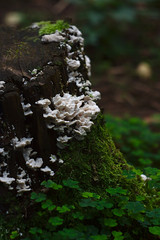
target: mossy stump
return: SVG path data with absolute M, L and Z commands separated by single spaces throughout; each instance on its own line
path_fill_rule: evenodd
M 5 190 L 4 185 L 10 188 L 9 189 L 19 193 L 28 191 L 37 188 L 42 180 L 47 178 L 47 174 L 53 176 L 62 164 L 62 160 L 56 161 L 50 159 L 52 155 L 57 156 L 58 151 L 57 144 L 57 139 L 60 135 L 59 131 L 50 125 L 57 124 L 50 118 L 47 123 L 44 114 L 46 113 L 43 107 L 38 101 L 45 99 L 49 102 L 54 96 L 75 96 L 80 105 L 88 104 L 89 101 L 96 105 L 90 98 L 88 94 L 93 93 L 90 87 L 90 83 L 88 79 L 89 71 L 89 59 L 85 56 L 83 46 L 83 39 L 79 30 L 75 27 L 70 26 L 62 21 L 59 21 L 55 24 L 42 22 L 34 26 L 21 30 L 16 30 L 11 28 L 1 27 L 0 30 L 2 34 L 0 41 L 1 45 L 0 68 L 1 79 L 0 80 L 0 175 L 0 185 L 3 193 Z M 41 31 L 53 31 L 53 26 L 55 33 L 41 36 Z M 53 112 L 55 105 L 52 100 L 49 110 Z M 54 35 L 54 39 L 48 40 L 51 35 Z M 81 99 L 81 95 L 89 99 Z M 77 127 L 75 132 L 79 133 L 79 128 Z M 79 86 L 76 81 L 79 76 Z M 26 182 L 24 182 L 24 175 L 25 173 Z M 67 136 L 67 140 L 71 138 L 71 136 Z M 59 118 L 58 127 L 61 123 Z M 77 116 L 72 116 L 73 120 Z M 64 122 L 67 117 L 63 117 Z M 85 130 L 81 129 L 85 135 Z M 64 139 L 66 135 L 62 134 Z M 70 134 L 72 130 L 70 126 Z M 56 31 L 56 28 L 61 30 Z M 76 79 L 75 74 L 78 74 Z
M 0 41 L 2 48 L 0 59 L 0 72 L 1 76 L 0 87 L 0 147 L 1 151 L 0 155 L 1 163 L 0 173 L 1 184 L 1 193 L 5 192 L 4 182 L 13 192 L 17 193 L 17 188 L 20 192 L 26 192 L 32 189 L 37 189 L 43 179 L 48 178 L 47 171 L 40 171 L 37 166 L 33 169 L 32 165 L 27 166 L 25 157 L 28 153 L 25 151 L 29 144 L 39 162 L 41 169 L 46 166 L 55 171 L 56 173 L 54 177 L 56 180 L 68 177 L 72 177 L 81 181 L 89 189 L 98 189 L 102 192 L 106 185 L 123 184 L 122 169 L 129 168 L 122 155 L 117 151 L 109 135 L 107 135 L 104 129 L 104 122 L 99 120 L 100 116 L 92 123 L 91 133 L 84 132 L 83 140 L 71 139 L 62 150 L 58 148 L 56 140 L 59 133 L 54 127 L 51 130 L 46 123 L 44 116 L 44 109 L 36 103 L 42 99 L 50 99 L 58 94 L 62 95 L 67 92 L 72 96 L 87 96 L 88 100 L 83 100 L 82 106 L 89 102 L 97 101 L 90 87 L 90 83 L 87 85 L 90 70 L 89 61 L 84 53 L 83 42 L 80 31 L 74 27 L 62 31 L 62 35 L 58 35 L 59 39 L 57 41 L 57 30 L 55 33 L 56 39 L 50 41 L 47 37 L 52 35 L 52 34 L 40 36 L 38 35 L 42 30 L 42 26 L 46 31 L 48 22 L 45 24 L 43 21 L 41 24 L 21 30 L 17 30 L 3 27 L 0 28 L 2 35 Z M 49 160 L 52 154 L 61 157 L 65 163 L 61 164 Z M 18 176 L 24 174 L 28 179 L 25 183 L 23 175 L 20 180 Z M 29 184 L 31 178 L 30 188 L 25 185 Z M 53 101 L 50 106 L 54 109 Z M 95 115 L 99 114 L 97 109 Z M 47 40 L 42 40 L 45 36 Z M 18 181 L 19 187 L 16 186 Z M 71 82 L 70 76 L 73 78 Z M 35 165 L 39 163 L 34 162 Z M 5 183 L 4 178 L 7 179 Z M 91 120 L 93 116 L 88 120 Z

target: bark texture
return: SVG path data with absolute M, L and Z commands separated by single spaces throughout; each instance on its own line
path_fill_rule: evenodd
M 16 184 L 13 178 L 17 180 L 17 174 L 22 175 L 23 170 L 27 173 L 28 179 L 32 179 L 32 185 L 37 185 L 44 177 L 44 171 L 34 170 L 26 166 L 26 161 L 24 157 L 24 150 L 27 146 L 31 147 L 33 156 L 35 155 L 37 159 L 43 159 L 43 167 L 47 166 L 57 171 L 59 164 L 55 163 L 49 161 L 51 154 L 57 154 L 57 147 L 56 143 L 57 135 L 57 131 L 48 129 L 43 115 L 44 111 L 42 107 L 35 103 L 41 99 L 50 99 L 57 94 L 63 95 L 63 93 L 68 92 L 73 95 L 81 95 L 81 94 L 75 82 L 68 82 L 68 72 L 66 60 L 68 56 L 66 44 L 54 41 L 47 43 L 42 41 L 38 34 L 39 28 L 27 28 L 21 31 L 4 27 L 0 27 L 1 36 L 0 41 L 1 48 L 0 63 L 0 164 L 0 178 L 1 182 L 13 186 L 9 186 L 10 189 L 16 189 Z M 78 71 L 84 79 L 88 79 L 85 59 L 84 54 L 81 50 L 83 44 L 76 39 L 71 42 L 70 47 L 72 47 L 73 54 L 79 62 Z M 66 31 L 64 35 L 69 37 L 69 32 Z M 53 103 L 49 106 L 54 109 Z M 24 186 L 24 181 L 19 183 Z M 26 143 L 26 139 L 31 142 Z M 80 52 L 81 57 L 77 54 Z M 19 142 L 19 147 L 16 143 Z M 23 140 L 25 143 L 23 147 Z

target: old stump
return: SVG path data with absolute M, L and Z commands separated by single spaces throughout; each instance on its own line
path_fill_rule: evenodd
M 90 131 L 94 119 L 100 111 L 95 102 L 99 97 L 99 93 L 91 91 L 91 84 L 88 79 L 90 75 L 90 63 L 89 59 L 84 52 L 83 39 L 79 30 L 74 26 L 70 26 L 62 21 L 58 21 L 56 24 L 44 23 L 35 24 L 28 28 L 18 31 L 17 30 L 3 27 L 0 28 L 1 34 L 0 45 L 1 43 L 0 68 L 0 185 L 4 185 L 18 193 L 29 191 L 33 188 L 37 187 L 42 180 L 49 175 L 52 177 L 64 160 L 57 158 L 57 149 L 65 148 L 70 139 L 83 139 L 87 132 Z M 52 25 L 56 28 L 52 34 L 45 34 Z

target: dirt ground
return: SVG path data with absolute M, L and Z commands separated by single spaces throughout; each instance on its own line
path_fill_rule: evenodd
M 153 115 L 160 114 L 160 83 L 159 79 L 154 80 L 150 79 L 142 79 L 137 76 L 131 76 L 127 73 L 123 67 L 118 67 L 111 69 L 109 73 L 101 77 L 93 88 L 101 92 L 102 97 L 100 103 L 101 107 L 103 108 L 105 113 L 108 113 L 117 116 L 123 116 L 128 115 L 142 117 L 145 121 L 150 122 Z

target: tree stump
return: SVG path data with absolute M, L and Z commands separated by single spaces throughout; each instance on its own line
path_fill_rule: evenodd
M 56 24 L 45 22 L 34 24 L 31 27 L 18 31 L 14 29 L 3 27 L 0 28 L 1 36 L 0 42 L 1 46 L 0 65 L 0 180 L 1 188 L 5 185 L 10 189 L 20 194 L 37 187 L 42 180 L 48 176 L 52 177 L 62 164 L 63 160 L 58 158 L 57 154 L 58 150 L 67 147 L 69 141 L 75 139 L 82 140 L 93 124 L 93 119 L 95 119 L 100 110 L 96 103 L 100 95 L 97 91 L 93 92 L 91 89 L 91 84 L 88 79 L 90 75 L 90 61 L 84 52 L 83 39 L 79 30 L 74 26 L 70 26 L 62 21 L 57 21 Z

